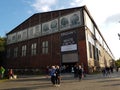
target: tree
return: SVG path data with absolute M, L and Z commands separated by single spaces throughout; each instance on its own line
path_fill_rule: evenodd
M 120 57 L 116 62 L 115 60 L 116 67 L 120 67 Z
M 0 65 L 2 65 L 4 60 L 6 56 L 6 38 L 1 38 L 0 36 Z

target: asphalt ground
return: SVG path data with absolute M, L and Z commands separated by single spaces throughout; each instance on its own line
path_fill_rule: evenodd
M 57 85 L 57 87 L 52 85 L 50 79 L 51 78 L 46 78 L 46 76 L 32 75 L 20 76 L 19 75 L 17 79 L 8 80 L 4 80 L 0 81 L 0 90 L 120 90 L 120 72 L 115 72 L 111 74 L 110 75 L 105 77 L 100 74 L 86 75 L 86 77 L 85 77 L 80 81 L 79 82 L 78 78 L 74 78 L 73 76 L 74 75 L 69 73 L 65 74 L 62 74 L 61 77 L 62 77 L 61 81 L 61 85 L 58 87 Z

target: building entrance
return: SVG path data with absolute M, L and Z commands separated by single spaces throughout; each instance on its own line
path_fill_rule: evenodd
M 75 65 L 77 62 L 70 62 L 72 63 L 68 62 L 70 63 L 62 63 L 63 71 L 64 72 L 69 73 L 73 72 L 73 69 Z
M 68 72 L 72 72 L 72 70 L 74 66 L 78 61 L 78 53 L 76 52 L 69 52 L 71 53 L 66 53 L 62 54 L 62 60 L 61 64 L 63 68 L 64 69 L 66 69 L 63 71 Z
M 73 53 L 62 54 L 62 63 L 73 63 L 78 62 L 78 53 L 77 52 L 73 52 Z

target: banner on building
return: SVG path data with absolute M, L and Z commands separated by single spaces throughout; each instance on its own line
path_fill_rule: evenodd
M 77 38 L 76 31 L 71 31 L 69 32 L 61 33 L 61 52 L 71 51 L 76 50 L 77 50 Z
M 77 27 L 82 24 L 81 21 L 80 11 L 76 11 L 78 12 L 75 12 L 71 14 L 60 17 L 60 30 L 63 30 L 71 28 Z
M 58 30 L 58 19 L 53 19 L 55 20 L 52 20 L 48 22 L 46 22 L 42 24 L 42 35 L 45 35 L 59 31 Z

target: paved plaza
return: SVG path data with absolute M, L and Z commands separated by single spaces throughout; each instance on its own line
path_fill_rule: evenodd
M 108 77 L 103 77 L 102 74 L 87 75 L 83 80 L 79 81 L 73 77 L 73 74 L 62 74 L 62 78 L 61 85 L 60 87 L 56 87 L 51 84 L 50 79 L 45 77 L 46 76 L 18 76 L 18 78 L 13 80 L 9 80 L 1 81 L 0 84 L 0 90 L 120 90 L 120 72 L 115 72 Z

